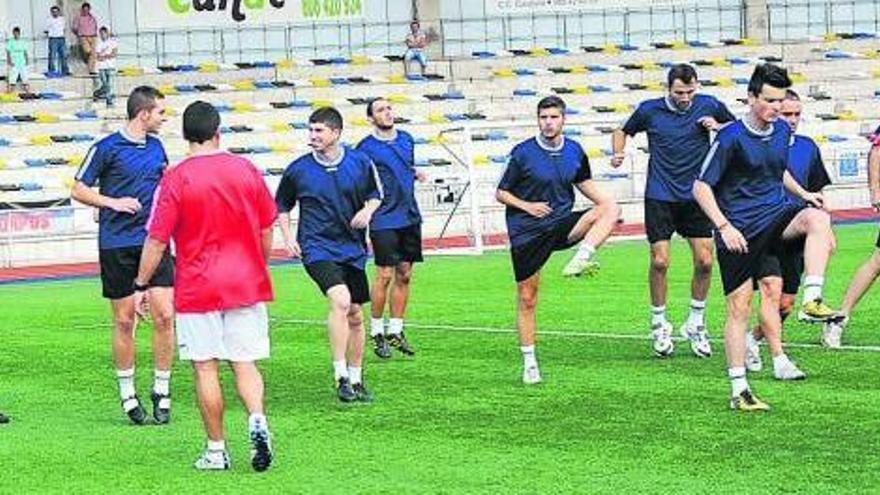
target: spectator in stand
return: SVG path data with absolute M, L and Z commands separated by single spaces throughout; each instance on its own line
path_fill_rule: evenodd
M 116 60 L 118 49 L 118 44 L 116 39 L 107 26 L 101 26 L 99 33 L 99 40 L 95 48 L 96 58 L 97 59 L 96 66 L 98 73 L 94 95 L 95 100 L 105 99 L 107 107 L 113 107 L 115 95 L 113 88 L 116 70 Z
M 53 5 L 50 9 L 50 15 L 46 21 L 46 26 L 44 32 L 48 39 L 48 72 L 54 74 L 59 74 L 65 76 L 70 75 L 67 61 L 66 44 L 66 35 L 65 37 L 66 23 L 65 19 L 61 14 L 61 8 L 57 5 Z
M 7 74 L 7 92 L 13 92 L 20 81 L 23 87 L 24 93 L 29 93 L 28 58 L 29 44 L 25 40 L 21 38 L 21 30 L 17 25 L 12 32 L 13 36 L 7 40 L 6 48 L 8 69 Z
M 417 61 L 420 65 L 421 75 L 424 76 L 428 60 L 424 50 L 429 43 L 428 35 L 420 28 L 420 24 L 418 20 L 413 20 L 410 24 L 411 32 L 406 36 L 405 41 L 407 49 L 404 55 L 404 68 L 406 75 L 410 74 L 410 67 L 413 60 Z
M 87 2 L 83 2 L 80 13 L 74 20 L 72 26 L 72 30 L 77 37 L 79 44 L 83 61 L 87 63 L 90 74 L 95 74 L 96 68 L 96 61 L 95 50 L 97 42 L 98 28 L 98 24 L 97 19 L 91 14 L 91 5 Z

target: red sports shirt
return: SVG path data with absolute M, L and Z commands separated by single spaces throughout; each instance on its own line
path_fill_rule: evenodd
M 275 203 L 259 171 L 249 160 L 224 152 L 191 156 L 166 172 L 157 190 L 152 214 L 147 227 L 150 237 L 166 243 L 173 239 L 176 249 L 174 304 L 177 311 L 183 313 L 197 313 L 238 308 L 273 299 L 272 285 L 261 245 L 261 231 L 271 227 L 277 215 Z

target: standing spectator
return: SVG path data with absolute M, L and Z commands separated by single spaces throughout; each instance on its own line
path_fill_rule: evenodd
M 67 60 L 65 31 L 66 29 L 66 23 L 65 19 L 61 14 L 60 6 L 54 5 L 50 9 L 50 15 L 46 21 L 46 26 L 44 32 L 48 38 L 48 73 L 59 74 L 66 76 L 70 75 Z
M 78 39 L 81 52 L 82 60 L 87 63 L 90 74 L 95 74 L 96 64 L 95 48 L 97 43 L 98 25 L 96 18 L 91 13 L 91 8 L 90 3 L 86 2 L 82 4 L 80 13 L 73 22 L 72 29 Z
M 427 34 L 421 30 L 419 20 L 413 20 L 410 24 L 411 31 L 406 37 L 405 42 L 407 49 L 404 55 L 404 71 L 409 76 L 411 63 L 415 59 L 420 65 L 421 75 L 425 75 L 426 66 L 428 62 L 427 55 L 423 52 L 429 42 Z
M 25 94 L 29 92 L 28 75 L 28 56 L 29 46 L 27 42 L 21 38 L 21 29 L 17 26 L 12 29 L 13 37 L 8 39 L 6 46 L 8 70 L 7 75 L 7 92 L 13 92 L 19 81 L 21 81 Z
M 116 70 L 116 60 L 118 49 L 118 45 L 117 41 L 110 31 L 108 27 L 102 26 L 99 32 L 99 40 L 95 48 L 97 62 L 96 67 L 98 71 L 97 87 L 94 93 L 95 100 L 101 99 L 105 99 L 107 106 L 111 108 L 114 104 L 114 81 Z

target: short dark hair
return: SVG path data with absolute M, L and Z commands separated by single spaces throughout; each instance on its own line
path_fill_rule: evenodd
M 768 85 L 780 89 L 788 89 L 792 84 L 786 69 L 769 63 L 764 63 L 756 66 L 748 84 L 748 93 L 753 96 L 758 96 L 761 92 L 764 85 Z
M 21 31 L 19 27 L 18 26 L 14 26 L 12 30 L 13 34 L 17 32 L 20 33 Z
M 379 97 L 372 99 L 367 103 L 366 110 L 366 115 L 372 119 L 374 111 L 373 107 L 376 102 L 381 101 L 388 101 L 386 98 L 382 97 Z
M 187 106 L 183 115 L 183 136 L 186 141 L 200 144 L 210 140 L 216 135 L 220 124 L 220 115 L 213 105 L 204 101 L 196 101 Z
M 106 26 L 101 26 L 99 30 L 100 31 L 105 31 L 109 33 L 109 28 Z
M 689 64 L 683 63 L 674 65 L 669 71 L 667 77 L 667 83 L 670 88 L 676 80 L 680 80 L 683 84 L 691 84 L 697 80 L 697 73 L 694 67 Z
M 91 6 L 89 2 L 85 2 L 81 5 L 81 9 L 87 8 L 91 9 Z
M 538 115 L 543 110 L 549 108 L 558 108 L 563 114 L 566 109 L 566 104 L 560 97 L 553 95 L 542 98 L 538 103 L 537 108 Z
M 309 116 L 309 124 L 315 124 L 319 123 L 324 124 L 332 129 L 341 130 L 343 129 L 343 120 L 339 111 L 332 107 L 321 107 L 316 110 Z
M 127 101 L 127 113 L 129 121 L 135 119 L 142 110 L 150 110 L 156 106 L 156 100 L 163 99 L 165 95 L 154 87 L 148 86 L 140 86 L 132 90 Z
M 57 5 L 53 5 L 50 7 L 50 11 L 54 10 L 59 11 L 60 11 L 60 7 Z
M 798 101 L 802 100 L 801 99 L 798 93 L 791 89 L 787 89 L 786 91 L 785 100 Z

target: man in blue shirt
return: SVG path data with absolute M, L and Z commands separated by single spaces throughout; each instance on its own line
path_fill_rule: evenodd
M 800 316 L 817 322 L 834 318 L 837 314 L 821 301 L 824 273 L 834 240 L 828 213 L 818 208 L 805 208 L 787 201 L 785 188 L 794 193 L 807 204 L 822 207 L 823 195 L 804 190 L 787 170 L 791 130 L 785 122 L 777 120 L 785 93 L 791 82 L 785 70 L 770 64 L 756 66 L 748 86 L 750 112 L 742 119 L 722 129 L 713 144 L 694 185 L 694 197 L 715 227 L 717 252 L 727 304 L 727 316 L 725 326 L 725 349 L 732 389 L 730 404 L 732 409 L 746 411 L 764 411 L 770 408 L 753 394 L 746 379 L 746 333 L 750 315 L 754 281 L 758 281 L 761 296 L 760 321 L 767 332 L 781 332 L 779 303 L 782 286 L 779 263 L 782 242 L 805 238 L 805 291 Z
M 849 321 L 849 316 L 856 305 L 880 275 L 880 236 L 878 236 L 873 253 L 857 270 L 849 284 L 842 302 L 840 312 L 840 318 L 826 323 L 823 330 L 822 339 L 823 346 L 834 349 L 840 348 L 842 335 Z M 880 126 L 869 137 L 871 145 L 868 155 L 868 187 L 871 206 L 875 212 L 880 213 Z
M 413 263 L 423 261 L 421 239 L 421 216 L 415 196 L 415 179 L 424 180 L 424 175 L 415 169 L 414 140 L 409 133 L 395 128 L 395 115 L 389 101 L 382 97 L 367 104 L 367 115 L 374 127 L 373 133 L 362 140 L 356 147 L 373 162 L 379 175 L 384 195 L 381 205 L 372 218 L 369 234 L 377 270 L 371 293 L 372 304 L 370 333 L 376 355 L 381 358 L 391 357 L 390 345 L 409 357 L 414 355 L 414 350 L 410 345 L 403 330 L 405 312 L 409 297 Z M 391 289 L 387 338 L 383 316 L 390 285 Z
M 813 140 L 808 137 L 794 134 L 797 130 L 800 123 L 803 106 L 797 93 L 789 89 L 782 104 L 780 113 L 793 132 L 789 147 L 789 156 L 788 171 L 803 188 L 811 192 L 821 192 L 823 188 L 831 183 L 821 157 L 821 152 Z M 747 371 L 760 371 L 763 365 L 758 342 L 766 336 L 768 347 L 773 360 L 774 378 L 782 380 L 803 380 L 806 376 L 786 355 L 782 346 L 782 334 L 764 330 L 760 324 L 747 336 L 748 348 L 746 363 Z M 782 279 L 782 290 L 779 309 L 780 319 L 783 323 L 792 310 L 800 285 L 804 266 L 803 254 L 804 242 L 803 238 L 787 243 L 779 260 Z M 787 191 L 788 200 L 794 204 L 804 206 L 803 200 Z
M 691 249 L 694 267 L 691 288 L 690 315 L 680 330 L 682 337 L 688 339 L 693 353 L 702 359 L 712 356 L 704 316 L 712 269 L 712 225 L 693 199 L 692 186 L 710 146 L 710 132 L 735 119 L 725 105 L 712 96 L 697 93 L 699 83 L 695 69 L 686 63 L 671 67 L 667 77 L 668 91 L 667 96 L 643 101 L 620 129 L 614 131 L 612 138 L 613 157 L 611 166 L 618 167 L 623 163 L 626 138 L 642 132 L 647 132 L 650 155 L 644 202 L 644 220 L 651 253 L 649 276 L 651 299 L 653 350 L 658 357 L 667 357 L 673 353 L 672 326 L 666 317 L 667 273 L 670 260 L 670 239 L 674 232 L 687 239 Z
M 104 297 L 110 299 L 113 315 L 113 352 L 123 409 L 134 424 L 144 424 L 147 415 L 136 393 L 134 384 L 136 308 L 134 302 L 134 283 L 146 234 L 146 226 L 156 190 L 168 161 L 162 142 L 154 135 L 160 128 L 164 118 L 163 94 L 153 87 L 141 86 L 132 90 L 127 103 L 128 122 L 124 128 L 103 138 L 92 146 L 78 172 L 71 194 L 72 199 L 99 209 L 99 243 L 101 275 Z M 154 384 L 151 395 L 154 420 L 161 425 L 170 422 L 170 376 L 175 346 L 173 323 L 173 260 L 166 254 L 149 284 L 148 294 L 154 327 L 153 349 L 155 365 Z M 92 189 L 97 184 L 98 192 Z
M 373 397 L 365 386 L 362 374 L 364 335 L 362 304 L 370 300 L 369 286 L 364 269 L 367 257 L 365 231 L 381 202 L 382 194 L 374 166 L 366 156 L 355 150 L 345 148 L 339 142 L 343 126 L 342 116 L 335 108 L 323 107 L 313 112 L 309 119 L 309 139 L 313 152 L 297 159 L 288 166 L 283 175 L 276 194 L 280 226 L 290 256 L 301 258 L 308 274 L 329 300 L 328 329 L 338 398 L 343 402 L 369 402 Z M 290 211 L 298 202 L 300 206 L 298 226 L 295 240 L 290 227 Z
M 536 310 L 541 269 L 554 251 L 570 248 L 580 242 L 580 248 L 562 271 L 567 277 L 593 273 L 599 266 L 593 258 L 596 249 L 608 238 L 621 212 L 614 199 L 599 189 L 592 179 L 588 158 L 578 143 L 565 138 L 563 134 L 565 103 L 557 96 L 549 96 L 538 102 L 537 113 L 539 135 L 514 146 L 507 167 L 499 183 L 496 193 L 497 200 L 506 206 L 506 221 L 518 294 L 517 324 L 524 365 L 522 380 L 526 385 L 539 383 L 541 378 L 535 353 Z M 574 187 L 596 205 L 593 209 L 572 212 L 574 204 Z

